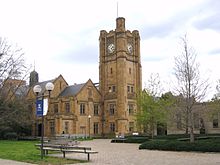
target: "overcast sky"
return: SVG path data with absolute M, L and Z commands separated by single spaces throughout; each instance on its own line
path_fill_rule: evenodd
M 171 80 L 173 76 L 174 56 L 181 54 L 180 38 L 187 33 L 189 44 L 194 47 L 197 53 L 197 59 L 200 64 L 201 76 L 205 78 L 209 77 L 212 88 L 207 96 L 213 96 L 217 80 L 220 79 L 220 0 L 116 0 L 16 0 L 0 0 L 0 35 L 17 44 L 24 49 L 27 64 L 35 64 L 35 68 L 39 75 L 40 81 L 52 79 L 62 74 L 69 85 L 86 82 L 90 77 L 94 83 L 99 81 L 99 38 L 100 30 L 114 30 L 116 25 L 117 9 L 117 1 L 118 3 L 118 16 L 126 18 L 126 29 L 131 30 L 139 30 L 141 38 L 141 50 L 142 76 L 143 86 L 145 86 L 151 73 L 159 73 L 166 91 L 171 90 L 172 86 Z

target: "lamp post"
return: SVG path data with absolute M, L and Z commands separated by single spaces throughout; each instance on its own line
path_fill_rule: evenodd
M 44 156 L 43 149 L 44 133 L 44 115 L 43 110 L 42 108 L 42 112 L 41 116 L 42 114 L 41 118 L 42 117 L 41 132 L 41 159 L 43 159 L 43 154 Z M 43 97 L 45 95 L 39 96 L 38 96 L 42 89 L 40 85 L 35 85 L 33 89 L 33 90 L 36 95 L 36 103 L 37 105 L 37 101 L 39 97 Z M 53 83 L 49 82 L 45 85 L 45 87 L 49 94 L 49 99 L 50 97 L 50 93 L 54 88 L 54 87 Z
M 89 139 L 90 137 L 90 125 L 91 115 L 88 116 L 89 124 L 89 129 L 88 127 L 89 131 Z

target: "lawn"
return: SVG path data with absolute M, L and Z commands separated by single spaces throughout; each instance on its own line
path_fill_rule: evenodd
M 18 161 L 31 163 L 44 165 L 48 164 L 52 165 L 56 165 L 71 164 L 82 162 L 86 162 L 87 161 L 68 159 L 46 156 L 42 161 L 40 155 L 40 150 L 37 150 L 34 145 L 40 142 L 36 141 L 14 141 L 4 140 L 0 140 L 0 158 L 5 159 L 14 160 Z

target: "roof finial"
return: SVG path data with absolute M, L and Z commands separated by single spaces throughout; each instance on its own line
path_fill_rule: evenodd
M 35 70 L 35 59 L 34 61 L 34 72 Z
M 118 17 L 118 0 L 117 2 L 117 19 Z

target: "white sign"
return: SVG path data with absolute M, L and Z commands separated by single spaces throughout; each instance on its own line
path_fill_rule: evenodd
M 46 98 L 44 98 L 43 105 L 43 115 L 45 116 L 47 114 L 48 110 L 48 99 Z

